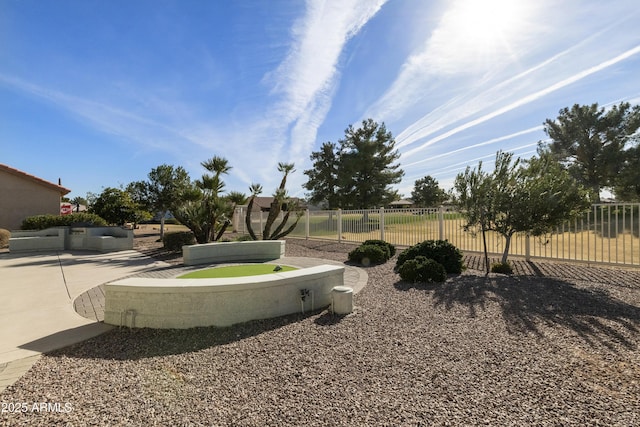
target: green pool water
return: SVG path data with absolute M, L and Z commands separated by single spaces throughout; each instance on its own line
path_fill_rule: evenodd
M 251 276 L 269 274 L 281 272 L 297 270 L 297 268 L 288 266 L 280 266 L 281 270 L 275 272 L 276 264 L 241 264 L 243 265 L 238 265 L 218 267 L 195 271 L 177 277 L 180 278 L 227 278 L 234 277 Z

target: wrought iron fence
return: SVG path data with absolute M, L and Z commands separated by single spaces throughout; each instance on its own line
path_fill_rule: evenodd
M 447 240 L 465 252 L 483 252 L 483 244 L 480 230 L 464 230 L 465 218 L 460 212 L 443 208 L 432 208 L 353 210 L 305 211 L 294 230 L 289 236 L 294 237 L 320 239 L 359 243 L 369 239 L 381 239 L 399 246 L 408 246 L 430 239 Z M 596 204 L 580 218 L 566 223 L 546 235 L 535 237 L 520 233 L 514 234 L 509 251 L 509 256 L 570 261 L 589 263 L 640 266 L 640 203 L 628 204 Z M 486 232 L 488 251 L 493 255 L 500 255 L 504 250 L 505 238 L 494 232 Z M 239 233 L 247 233 L 245 222 L 246 207 L 237 207 L 233 225 Z M 252 228 L 259 234 L 267 218 L 268 212 L 253 212 L 251 220 Z M 295 216 L 291 215 L 287 227 L 295 221 Z

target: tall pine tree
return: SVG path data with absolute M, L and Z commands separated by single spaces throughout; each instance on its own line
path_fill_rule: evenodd
M 607 110 L 600 108 L 597 103 L 587 106 L 575 105 L 571 108 L 561 109 L 556 120 L 546 120 L 544 124 L 546 133 L 552 139 L 547 148 L 560 162 L 564 164 L 576 179 L 590 190 L 592 201 L 600 202 L 600 190 L 604 187 L 610 187 L 616 185 L 616 176 L 623 166 L 625 159 L 624 150 L 633 140 L 638 138 L 637 131 L 640 127 L 640 106 L 632 106 L 628 103 L 621 103 Z
M 340 203 L 338 189 L 338 172 L 339 168 L 338 159 L 338 148 L 336 144 L 332 142 L 325 142 L 318 152 L 313 152 L 310 157 L 313 162 L 313 168 L 304 172 L 309 178 L 308 182 L 304 186 L 306 189 L 312 191 L 308 201 L 313 204 L 318 204 L 327 209 L 332 209 L 340 207 Z
M 310 178 L 303 186 L 310 191 L 310 201 L 322 204 L 329 208 L 360 209 L 368 209 L 383 206 L 398 198 L 397 191 L 393 190 L 392 185 L 399 183 L 404 173 L 396 162 L 400 156 L 395 147 L 395 140 L 383 123 L 379 124 L 371 119 L 363 120 L 361 127 L 355 129 L 351 124 L 345 131 L 345 137 L 336 144 L 328 142 L 321 147 L 321 151 L 312 153 L 311 158 L 314 162 L 313 168 L 304 172 Z

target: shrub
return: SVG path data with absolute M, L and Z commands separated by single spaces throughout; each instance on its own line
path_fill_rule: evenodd
M 440 283 L 446 281 L 446 272 L 444 266 L 436 261 L 422 256 L 416 256 L 418 257 L 405 261 L 399 269 L 399 273 L 402 279 L 402 280 L 413 283 L 420 282 L 428 283 L 429 282 L 436 282 Z
M 491 264 L 491 272 L 495 273 L 506 274 L 511 274 L 513 273 L 513 269 L 509 262 L 500 262 L 496 263 Z
M 349 261 L 355 262 L 359 263 L 363 265 L 376 264 L 380 264 L 386 262 L 389 258 L 389 254 L 388 249 L 384 249 L 377 245 L 361 245 L 350 252 L 349 251 L 348 257 Z
M 397 273 L 405 262 L 418 256 L 422 256 L 426 258 L 435 260 L 442 265 L 447 273 L 452 274 L 458 274 L 462 272 L 463 267 L 462 260 L 463 256 L 461 251 L 452 244 L 445 240 L 427 240 L 406 249 L 399 254 L 396 265 L 394 269 Z
M 178 252 L 182 250 L 182 246 L 187 245 L 192 245 L 196 243 L 194 234 L 190 231 L 182 231 L 178 232 L 165 233 L 163 239 L 163 246 L 168 250 L 174 252 Z
M 68 215 L 54 215 L 50 214 L 33 216 L 25 218 L 22 223 L 21 228 L 23 230 L 41 230 L 52 227 L 71 226 L 77 224 L 81 224 L 84 226 L 108 226 L 107 222 L 98 215 L 89 213 L 82 212 Z
M 367 240 L 362 243 L 362 245 L 376 245 L 385 248 L 387 248 L 389 252 L 389 258 L 393 257 L 396 253 L 396 249 L 394 245 L 383 240 Z
M 4 229 L 0 229 L 0 248 L 7 248 L 9 244 L 9 239 L 11 234 L 8 230 Z

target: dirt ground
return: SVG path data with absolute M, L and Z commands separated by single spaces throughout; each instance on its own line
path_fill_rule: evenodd
M 160 224 L 143 224 L 138 226 L 134 231 L 133 249 L 158 260 L 173 264 L 177 264 L 182 262 L 182 253 L 168 251 L 163 247 L 163 243 L 160 239 Z M 169 232 L 182 231 L 187 230 L 185 227 L 176 225 L 165 225 L 165 233 Z

